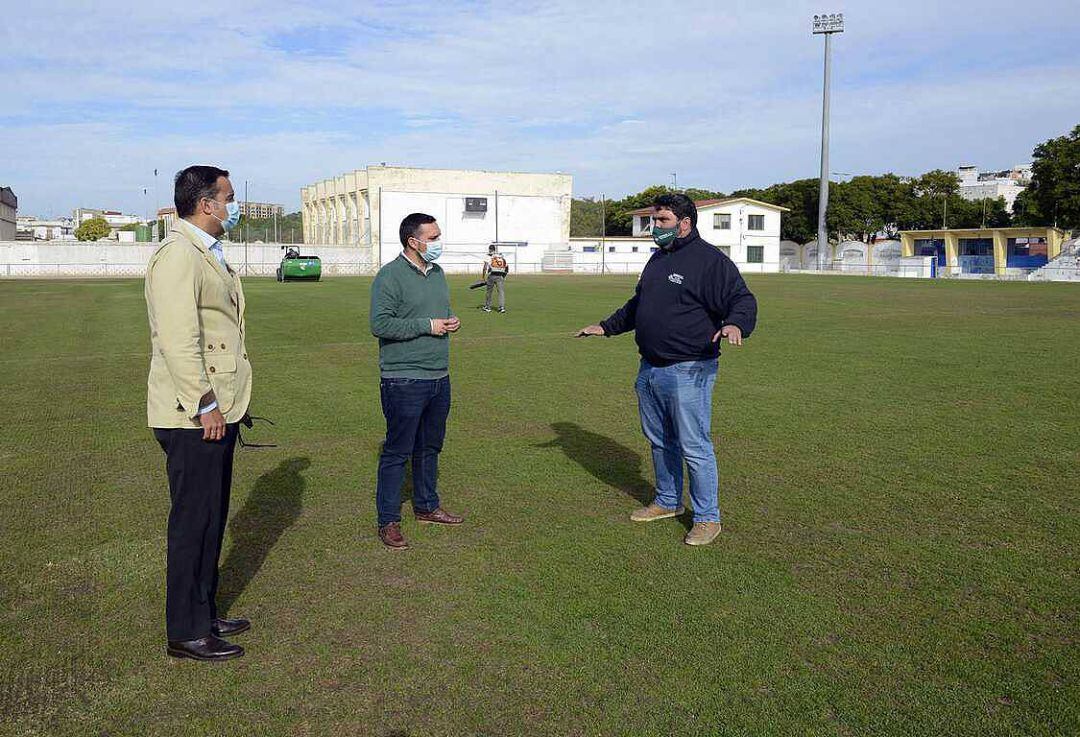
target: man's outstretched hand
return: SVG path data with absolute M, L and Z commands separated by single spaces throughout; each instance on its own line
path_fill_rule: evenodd
M 603 336 L 606 334 L 603 328 L 599 325 L 590 325 L 583 328 L 576 333 L 575 337 Z
M 712 337 L 712 342 L 716 342 L 725 337 L 731 345 L 740 346 L 743 344 L 743 336 L 740 328 L 734 325 L 725 325 Z

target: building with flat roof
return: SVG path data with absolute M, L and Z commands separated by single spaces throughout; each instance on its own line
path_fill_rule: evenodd
M 389 262 L 403 250 L 397 232 L 402 219 L 412 211 L 432 214 L 441 226 L 444 251 L 440 264 L 448 271 L 479 271 L 489 244 L 498 241 L 510 264 L 540 264 L 547 250 L 568 249 L 572 177 L 561 173 L 547 174 L 467 170 L 430 169 L 375 165 L 302 187 L 301 198 L 304 243 L 354 245 L 371 249 L 375 267 Z
M 140 223 L 141 221 L 139 217 L 135 215 L 127 214 L 114 210 L 87 208 L 80 207 L 73 210 L 73 218 L 75 223 L 75 227 L 77 227 L 87 220 L 97 217 L 103 218 L 114 231 L 119 228 Z
M 284 213 L 284 207 L 280 204 L 239 201 L 240 215 L 246 217 L 253 219 L 263 219 L 275 217 L 283 217 Z
M 18 199 L 11 187 L 4 186 L 0 188 L 0 241 L 11 241 L 16 240 Z
M 1008 170 L 982 172 L 974 165 L 963 165 L 957 168 L 960 196 L 967 200 L 993 199 L 1004 198 L 1007 210 L 1011 213 L 1017 196 L 1030 184 L 1032 173 L 1031 164 L 1020 164 Z
M 751 273 L 776 272 L 780 270 L 780 239 L 782 215 L 790 209 L 745 197 L 732 197 L 694 201 L 698 211 L 697 229 L 702 238 L 724 252 L 744 271 Z M 631 211 L 633 237 L 651 237 L 653 207 L 647 207 Z
M 1044 266 L 1060 255 L 1065 237 L 1064 230 L 1051 227 L 1008 227 L 1002 228 L 917 230 L 901 231 L 900 238 L 902 256 L 935 256 L 939 274 L 955 276 L 988 275 L 1026 275 Z

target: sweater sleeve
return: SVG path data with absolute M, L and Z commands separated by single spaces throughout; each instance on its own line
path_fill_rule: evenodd
M 755 296 L 749 290 L 736 265 L 725 257 L 716 262 L 712 278 L 706 279 L 705 299 L 708 309 L 720 318 L 723 324 L 731 324 L 740 328 L 744 338 L 749 336 L 755 328 L 757 317 L 757 302 Z
M 635 329 L 637 309 L 640 297 L 640 279 L 634 294 L 625 304 L 606 319 L 599 323 L 604 330 L 606 336 L 612 336 L 621 334 Z
M 380 273 L 373 282 L 371 295 L 370 326 L 372 334 L 377 338 L 400 341 L 413 339 L 431 333 L 431 322 L 429 318 L 397 318 L 396 313 L 401 301 L 400 286 L 395 279 L 389 277 L 384 273 Z

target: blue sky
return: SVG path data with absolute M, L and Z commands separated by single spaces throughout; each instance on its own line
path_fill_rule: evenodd
M 814 12 L 844 11 L 848 30 L 834 42 L 832 171 L 850 173 L 913 173 L 971 163 L 994 169 L 1029 160 L 1033 145 L 1080 124 L 1080 7 L 1074 2 L 840 0 L 830 5 L 790 0 L 664 3 L 547 0 L 543 2 L 284 2 L 186 3 L 46 2 L 26 3 L 0 31 L 0 183 L 16 189 L 22 214 L 59 215 L 77 206 L 119 208 L 141 214 L 171 200 L 171 175 L 189 163 L 213 163 L 231 170 L 236 186 L 248 179 L 251 198 L 298 208 L 300 186 L 370 164 L 571 172 L 576 194 L 617 197 L 678 175 L 679 185 L 728 190 L 817 175 L 820 128 L 821 40 L 808 32 Z

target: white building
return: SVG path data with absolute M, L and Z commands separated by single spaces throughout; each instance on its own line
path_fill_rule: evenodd
M 0 187 L 0 241 L 12 241 L 16 239 L 17 225 L 17 217 L 18 199 L 11 187 Z
M 336 244 L 369 247 L 374 265 L 386 264 L 402 252 L 397 230 L 402 219 L 411 212 L 425 212 L 435 217 L 441 229 L 444 253 L 439 262 L 447 271 L 480 272 L 489 243 L 498 242 L 513 271 L 539 271 L 546 253 L 555 250 L 568 251 L 572 176 L 563 173 L 545 174 L 467 170 L 424 169 L 378 165 L 351 172 L 301 188 L 301 202 L 305 245 Z
M 748 273 L 776 272 L 780 270 L 780 239 L 782 214 L 789 211 L 787 208 L 743 197 L 695 201 L 698 212 L 697 228 L 703 239 L 716 246 L 732 259 L 741 270 Z M 633 237 L 651 237 L 653 207 L 631 211 Z M 619 245 L 614 252 L 608 247 L 610 254 L 619 255 Z
M 31 216 L 20 216 L 17 220 L 17 229 L 19 234 L 28 240 L 43 241 L 75 240 L 74 231 L 75 227 L 73 218 L 42 219 Z
M 97 217 L 103 218 L 114 231 L 119 228 L 140 223 L 141 219 L 137 215 L 124 214 L 120 211 L 85 208 L 76 208 L 73 212 L 73 218 L 76 228 L 87 220 Z
M 1030 184 L 1032 173 L 1031 164 L 1020 164 L 1009 170 L 982 172 L 974 165 L 963 165 L 957 168 L 957 175 L 960 183 L 959 192 L 962 197 L 967 200 L 994 199 L 1001 197 L 1005 199 L 1006 208 L 1011 214 L 1017 196 Z

